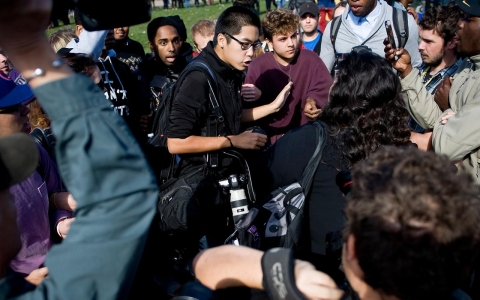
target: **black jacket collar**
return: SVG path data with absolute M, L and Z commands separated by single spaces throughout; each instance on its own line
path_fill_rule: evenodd
M 242 73 L 241 71 L 235 69 L 229 65 L 219 58 L 213 47 L 213 42 L 210 41 L 207 45 L 202 51 L 199 55 L 198 58 L 206 62 L 210 67 L 216 71 L 221 78 L 232 79 L 241 79 Z

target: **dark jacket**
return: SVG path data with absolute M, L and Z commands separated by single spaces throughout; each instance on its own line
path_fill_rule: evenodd
M 143 47 L 139 42 L 132 40 L 128 37 L 127 38 L 115 42 L 113 49 L 116 53 L 116 58 L 124 63 L 129 66 L 130 70 L 135 76 L 139 76 L 139 66 L 145 55 Z
M 202 136 L 202 130 L 205 126 L 210 113 L 208 97 L 209 91 L 207 79 L 204 74 L 198 71 L 193 71 L 181 84 L 172 106 L 172 110 L 167 132 L 168 138 L 186 138 L 193 135 Z M 240 90 L 242 83 L 242 72 L 233 68 L 221 60 L 214 51 L 211 41 L 200 55 L 195 58 L 195 59 L 206 63 L 214 73 L 217 81 L 217 99 L 223 115 L 225 119 L 225 127 L 218 125 L 218 131 L 217 135 L 236 135 L 240 133 L 240 123 L 242 115 L 242 108 L 240 94 Z M 192 165 L 204 164 L 203 155 L 196 154 L 194 155 L 179 155 L 182 159 L 187 160 L 186 164 L 194 164 Z M 231 161 L 228 159 L 224 159 L 221 165 L 226 168 L 229 168 Z

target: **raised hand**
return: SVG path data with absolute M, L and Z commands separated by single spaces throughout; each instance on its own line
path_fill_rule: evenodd
M 407 50 L 403 48 L 392 49 L 391 45 L 388 40 L 388 37 L 384 41 L 385 49 L 384 47 L 385 57 L 391 63 L 393 68 L 399 72 L 400 77 L 404 78 L 406 76 L 413 70 L 411 63 L 411 58 Z
M 286 101 L 286 100 L 290 94 L 291 89 L 293 85 L 292 81 L 291 83 L 290 81 L 282 90 L 274 100 L 271 104 L 273 109 L 277 112 L 278 111 L 282 108 Z

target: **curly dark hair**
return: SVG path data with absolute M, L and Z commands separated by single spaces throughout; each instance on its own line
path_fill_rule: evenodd
M 269 40 L 272 41 L 273 36 L 279 34 L 287 34 L 294 31 L 298 29 L 299 23 L 299 16 L 294 14 L 292 11 L 283 8 L 279 8 L 267 13 L 264 19 L 262 19 L 262 27 L 264 30 L 264 37 Z
M 349 160 L 352 165 L 366 158 L 378 148 L 383 145 L 391 145 L 402 146 L 411 144 L 410 140 L 410 131 L 407 126 L 408 114 L 400 95 L 401 85 L 398 77 L 394 73 L 390 64 L 383 58 L 368 51 L 348 53 L 343 61 L 339 63 L 339 71 L 330 92 L 330 100 L 323 110 L 320 119 L 328 125 L 328 132 L 333 142 Z
M 455 35 L 455 32 L 457 28 L 457 23 L 464 15 L 464 13 L 458 5 L 454 2 L 450 2 L 449 4 L 439 7 L 433 7 L 428 10 L 423 16 L 418 25 L 424 30 L 434 30 L 444 41 L 446 43 L 452 40 Z
M 363 272 L 363 279 L 368 285 L 386 295 L 394 295 L 401 299 L 419 300 L 428 299 L 451 299 L 450 295 L 467 280 L 479 258 L 480 250 L 480 200 L 478 196 L 478 189 L 471 176 L 458 170 L 447 157 L 413 148 L 390 147 L 380 149 L 368 159 L 357 164 L 354 168 L 352 174 L 351 199 L 347 206 L 346 212 L 348 221 L 344 233 L 344 241 L 353 234 L 356 258 Z

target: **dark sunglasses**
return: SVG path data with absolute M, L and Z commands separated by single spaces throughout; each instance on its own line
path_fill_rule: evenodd
M 22 104 L 17 104 L 12 106 L 0 109 L 0 114 L 10 114 L 20 112 L 23 106 Z
M 243 50 L 247 50 L 251 47 L 253 46 L 253 49 L 254 51 L 259 49 L 261 47 L 262 43 L 259 41 L 253 42 L 255 43 L 243 42 L 241 41 L 229 34 L 225 32 L 223 34 L 228 36 L 237 42 L 241 45 L 241 49 Z

